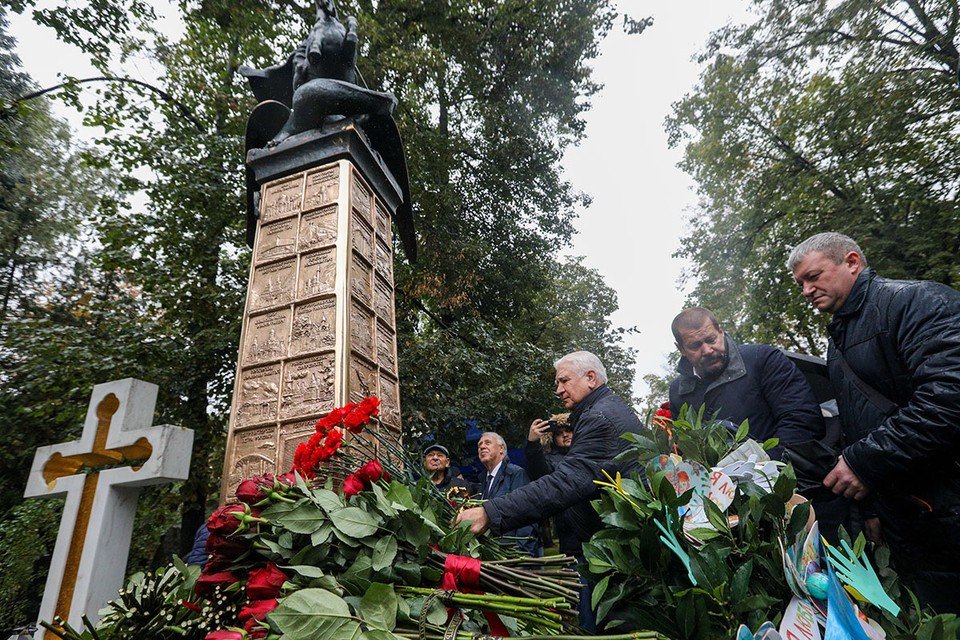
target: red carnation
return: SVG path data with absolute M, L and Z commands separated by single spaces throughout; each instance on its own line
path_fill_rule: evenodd
M 206 596 L 212 593 L 217 586 L 224 588 L 239 581 L 239 577 L 232 572 L 227 571 L 222 572 L 202 574 L 197 579 L 194 586 L 194 592 L 199 596 Z
M 345 497 L 350 497 L 358 494 L 366 488 L 363 480 L 355 473 L 349 475 L 344 479 L 343 486 L 343 492 Z
M 270 562 L 266 566 L 252 570 L 249 575 L 246 586 L 246 591 L 247 595 L 250 600 L 261 600 L 275 598 L 280 594 L 281 587 L 287 579 L 287 575 L 277 567 L 274 563 Z
M 227 630 L 218 630 L 208 633 L 204 638 L 204 640 L 244 640 L 242 632 Z
M 381 479 L 389 481 L 389 475 L 383 468 L 380 462 L 376 460 L 370 460 L 357 470 L 356 475 L 366 482 L 375 482 Z

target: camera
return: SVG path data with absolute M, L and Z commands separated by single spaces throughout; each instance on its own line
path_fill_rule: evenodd
M 553 434 L 555 434 L 561 431 L 564 425 L 562 425 L 556 420 L 547 420 L 548 427 L 547 432 Z

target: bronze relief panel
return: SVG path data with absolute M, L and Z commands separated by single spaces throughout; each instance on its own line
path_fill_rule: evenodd
M 276 421 L 277 417 L 277 404 L 280 388 L 280 365 L 276 364 L 241 371 L 238 382 L 239 394 L 236 402 L 235 417 L 235 426 L 239 428 L 251 425 Z
M 255 267 L 249 296 L 250 312 L 288 304 L 293 300 L 292 296 L 295 279 L 295 260 L 289 260 Z
M 297 221 L 293 219 L 286 219 L 270 224 L 262 225 L 257 235 L 256 258 L 257 264 L 289 257 L 295 254 L 297 239 Z
M 331 204 L 336 203 L 339 196 L 339 168 L 336 164 L 331 166 L 323 167 L 306 174 L 303 211 L 308 211 Z
M 331 350 L 335 347 L 336 307 L 336 298 L 328 298 L 304 304 L 299 304 L 294 307 L 293 323 L 290 342 L 290 355 L 298 355 L 323 350 Z
M 290 331 L 290 309 L 286 308 L 272 313 L 249 317 L 243 351 L 244 365 L 252 365 L 277 360 L 286 357 Z
M 336 278 L 336 249 L 331 247 L 317 252 L 301 255 L 300 281 L 298 295 L 298 299 L 310 298 L 319 295 L 334 293 Z
M 337 206 L 327 206 L 317 211 L 304 214 L 301 218 L 299 236 L 299 251 L 306 251 L 335 244 L 337 236 Z
M 277 430 L 275 425 L 235 432 L 233 439 L 233 449 L 229 458 L 232 462 L 229 469 L 227 495 L 233 497 L 239 483 L 245 479 L 266 473 L 276 473 L 275 459 L 277 443 Z
M 285 179 L 265 185 L 260 208 L 260 226 L 280 219 L 296 215 L 301 211 L 301 205 L 303 197 L 303 174 L 299 174 L 293 177 Z
M 280 419 L 297 418 L 308 415 L 329 412 L 334 408 L 335 392 L 334 354 L 329 353 L 316 356 L 284 362 L 283 385 L 280 407 Z

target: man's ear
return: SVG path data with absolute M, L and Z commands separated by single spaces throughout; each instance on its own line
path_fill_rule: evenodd
M 862 257 L 858 253 L 854 251 L 850 251 L 844 258 L 844 263 L 849 266 L 852 272 L 857 272 L 862 269 Z
M 595 371 L 589 370 L 584 376 L 588 379 L 588 384 L 591 389 L 598 386 L 597 379 L 597 375 Z

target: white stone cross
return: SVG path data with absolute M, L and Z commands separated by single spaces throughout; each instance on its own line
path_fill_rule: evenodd
M 157 394 L 157 385 L 130 378 L 94 386 L 80 440 L 38 448 L 36 452 L 25 492 L 26 497 L 67 496 L 40 609 L 40 620 L 51 622 L 58 616 L 75 628 L 81 628 L 83 615 L 96 624 L 99 610 L 109 600 L 116 597 L 123 584 L 138 495 L 140 487 L 188 478 L 194 431 L 173 426 L 151 426 Z M 35 636 L 35 640 L 54 639 L 55 635 L 40 627 Z

